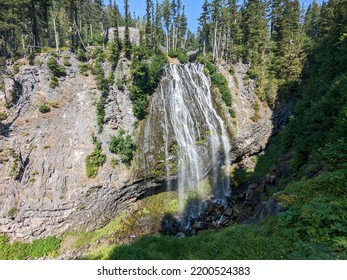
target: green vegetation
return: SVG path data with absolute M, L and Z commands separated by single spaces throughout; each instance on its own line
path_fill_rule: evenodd
M 251 120 L 254 122 L 257 122 L 258 121 L 260 117 L 259 112 L 260 106 L 259 108 L 259 103 L 258 101 L 254 101 L 253 103 L 252 101 L 252 107 L 254 111 L 254 113 L 252 117 L 251 116 Z
M 189 58 L 187 54 L 181 50 L 175 50 L 177 51 L 170 50 L 168 54 L 169 57 L 173 58 L 177 58 L 180 62 L 180 63 L 184 64 L 189 62 Z
M 7 115 L 5 112 L 0 112 L 0 121 L 2 121 L 6 120 L 8 116 Z
M 285 239 L 283 235 L 276 235 L 281 230 L 275 219 L 264 222 L 261 226 L 237 225 L 218 232 L 212 231 L 207 231 L 195 236 L 182 239 L 178 239 L 174 237 L 157 237 L 151 236 L 143 237 L 129 246 L 118 246 L 109 252 L 108 259 L 173 259 L 175 260 L 186 259 L 194 260 L 199 259 L 203 260 L 218 259 L 226 260 L 229 259 L 285 259 L 290 249 L 290 242 Z M 146 247 L 146 250 L 141 249 Z
M 52 258 L 56 257 L 61 242 L 58 238 L 54 237 L 48 237 L 41 239 L 35 240 L 30 243 L 22 243 L 17 241 L 10 243 L 8 238 L 4 235 L 0 235 L 0 260 L 17 260 L 32 259 L 36 259 L 44 257 L 48 257 Z
M 220 72 L 215 64 L 206 58 L 200 56 L 197 60 L 199 63 L 203 63 L 207 69 L 212 81 L 213 85 L 217 87 L 219 90 L 221 94 L 222 99 L 228 107 L 231 107 L 232 103 L 232 98 L 230 90 L 228 83 L 226 79 Z
M 101 92 L 100 98 L 96 104 L 97 116 L 97 121 L 99 133 L 101 133 L 103 129 L 103 126 L 106 112 L 105 111 L 105 103 L 109 93 L 109 85 L 108 81 L 105 77 L 104 71 L 102 67 L 101 62 L 103 58 L 103 56 L 98 56 L 97 55 L 96 60 L 92 66 L 91 70 L 92 74 L 96 76 L 98 90 Z
M 54 57 L 49 57 L 48 62 L 47 60 L 47 65 L 51 72 L 50 82 L 50 86 L 53 90 L 55 88 L 59 85 L 59 81 L 58 78 L 61 77 L 65 77 L 67 74 L 64 68 L 59 65 L 57 61 Z
M 159 82 L 160 76 L 161 71 L 163 67 L 167 62 L 167 58 L 161 51 L 153 52 L 144 46 L 140 46 L 133 49 L 133 61 L 131 65 L 132 86 L 130 88 L 131 94 L 131 98 L 133 105 L 133 111 L 135 116 L 140 120 L 144 119 L 146 115 L 146 110 L 148 103 L 148 97 L 153 93 Z
M 66 76 L 67 74 L 64 68 L 58 64 L 57 60 L 55 58 L 51 57 L 50 57 L 47 62 L 47 65 L 51 72 L 53 76 L 57 77 L 57 78 Z
M 38 108 L 39 112 L 41 112 L 43 114 L 50 112 L 51 110 L 49 106 L 45 104 L 41 105 L 40 104 L 39 110 Z
M 153 234 L 159 231 L 162 218 L 165 214 L 169 214 L 173 215 L 177 214 L 178 208 L 177 193 L 170 192 L 168 193 L 161 193 L 148 197 L 136 202 L 132 206 L 118 214 L 119 215 L 104 227 L 92 232 L 75 232 L 66 234 L 62 240 L 70 243 L 73 239 L 72 247 L 77 249 L 87 244 L 90 244 L 89 254 L 88 259 L 93 259 L 108 258 L 110 252 L 114 247 L 115 240 L 121 243 L 125 242 L 129 242 L 129 235 L 140 235 L 146 233 L 152 233 Z
M 8 211 L 8 217 L 11 218 L 15 218 L 15 217 L 17 213 L 17 208 L 13 207 Z
M 92 153 L 93 154 L 88 155 L 85 160 L 86 164 L 86 173 L 87 177 L 92 178 L 96 177 L 98 173 L 98 169 L 105 164 L 106 160 L 106 156 L 102 151 L 101 143 L 97 141 L 95 143 L 95 147 Z
M 125 131 L 122 130 L 119 134 L 120 135 L 114 136 L 112 137 L 109 143 L 109 149 L 111 152 L 120 156 L 121 160 L 125 165 L 130 166 L 132 161 L 134 152 L 136 148 L 135 144 L 133 140 L 130 135 L 125 135 Z

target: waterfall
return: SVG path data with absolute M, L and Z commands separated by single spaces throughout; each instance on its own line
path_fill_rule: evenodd
M 197 205 L 201 205 L 201 201 L 194 204 L 194 199 L 199 200 L 201 193 L 205 191 L 204 195 L 212 195 L 216 199 L 223 199 L 230 191 L 230 183 L 228 171 L 230 164 L 230 148 L 229 138 L 223 120 L 218 114 L 213 103 L 211 89 L 211 81 L 204 73 L 204 65 L 196 64 L 177 65 L 171 64 L 165 68 L 164 78 L 161 82 L 158 89 L 153 97 L 149 111 L 149 116 L 145 124 L 143 152 L 148 168 L 156 160 L 156 171 L 161 170 L 167 178 L 169 188 L 171 189 L 170 178 L 173 174 L 177 174 L 176 186 L 178 191 L 179 211 L 187 216 L 199 210 Z M 160 158 L 159 154 L 164 158 L 158 161 L 154 158 Z M 162 139 L 161 150 L 159 148 L 160 138 Z M 206 194 L 206 184 L 209 188 Z M 209 183 L 202 183 L 203 179 Z

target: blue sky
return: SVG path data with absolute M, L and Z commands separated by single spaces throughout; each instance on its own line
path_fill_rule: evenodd
M 204 0 L 181 0 L 183 5 L 185 5 L 185 9 L 188 20 L 189 29 L 195 32 L 198 26 L 198 21 L 197 21 L 200 16 L 201 12 L 201 8 L 203 4 Z M 132 16 L 134 12 L 138 15 L 141 16 L 145 14 L 146 0 L 129 0 L 129 5 Z M 123 2 L 125 1 L 121 0 L 116 0 L 117 3 L 120 9 L 121 13 L 124 13 Z M 306 8 L 313 1 L 311 0 L 299 0 Z M 109 2 L 109 0 L 104 0 L 106 6 Z M 323 0 L 315 0 L 319 3 L 323 3 Z M 241 4 L 244 0 L 239 0 L 238 3 Z M 157 1 L 162 2 L 162 0 Z

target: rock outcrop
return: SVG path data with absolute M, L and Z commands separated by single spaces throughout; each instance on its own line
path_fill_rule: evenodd
M 73 54 L 64 51 L 57 60 L 63 68 L 63 60 L 69 60 L 71 66 L 64 66 L 67 73 L 66 77 L 60 78 L 58 87 L 54 89 L 50 88 L 50 72 L 47 66 L 48 54 L 43 54 L 37 57 L 35 66 L 31 66 L 24 60 L 20 61 L 19 72 L 12 77 L 4 79 L 4 91 L 0 92 L 1 111 L 6 111 L 8 118 L 2 122 L 0 141 L 0 232 L 8 234 L 12 239 L 28 240 L 49 235 L 58 235 L 70 230 L 92 230 L 106 223 L 118 211 L 134 201 L 151 185 L 144 182 L 134 182 L 131 171 L 122 165 L 113 167 L 112 161 L 113 155 L 109 152 L 107 143 L 112 135 L 116 134 L 117 129 L 123 129 L 132 134 L 134 130 L 133 125 L 135 119 L 132 112 L 128 89 L 121 90 L 111 89 L 105 108 L 107 121 L 102 134 L 97 135 L 96 104 L 100 94 L 96 87 L 94 76 L 81 74 L 78 67 L 79 63 Z M 108 156 L 105 165 L 99 169 L 99 174 L 94 180 L 86 177 L 85 157 L 95 149 L 91 135 L 95 134 L 101 140 L 103 152 Z M 126 76 L 129 72 L 127 61 L 121 61 L 123 71 L 116 71 L 116 79 L 121 74 Z M 50 112 L 42 113 L 37 109 L 44 104 L 50 107 Z
M 242 63 L 238 63 L 232 66 L 235 74 L 233 75 L 229 73 L 230 65 L 227 64 L 219 66 L 219 69 L 227 79 L 233 97 L 232 106 L 235 113 L 235 118 L 231 118 L 229 114 L 225 113 L 225 118 L 227 118 L 227 124 L 230 126 L 233 133 L 233 145 L 231 155 L 233 161 L 241 160 L 244 157 L 253 155 L 258 153 L 264 149 L 272 133 L 273 127 L 272 117 L 273 111 L 266 105 L 261 102 L 255 93 L 255 89 L 256 85 L 254 80 L 247 78 L 248 65 Z
M 58 78 L 59 85 L 54 90 L 50 86 L 50 71 L 47 66 L 47 61 L 51 54 L 42 54 L 37 56 L 35 65 L 29 65 L 27 59 L 17 62 L 18 73 L 9 65 L 12 74 L 5 77 L 0 92 L 0 111 L 6 112 L 8 118 L 0 122 L 0 233 L 4 233 L 15 239 L 27 241 L 44 236 L 62 234 L 67 231 L 82 230 L 93 230 L 105 224 L 120 211 L 148 192 L 165 186 L 165 164 L 142 171 L 132 170 L 122 165 L 114 165 L 114 155 L 109 152 L 108 145 L 110 138 L 120 130 L 124 130 L 135 138 L 139 135 L 134 127 L 135 119 L 133 115 L 129 92 L 125 86 L 120 90 L 114 84 L 105 103 L 105 125 L 102 133 L 98 133 L 96 106 L 100 93 L 96 86 L 95 78 L 90 74 L 80 71 L 79 64 L 74 54 L 66 51 L 58 55 L 57 60 L 67 73 L 66 77 Z M 251 79 L 248 86 L 242 83 L 248 67 L 242 64 L 237 64 L 235 68 L 236 81 L 223 65 L 219 68 L 227 78 L 233 95 L 233 108 L 236 113 L 236 118 L 232 118 L 226 113 L 224 119 L 233 133 L 231 158 L 235 161 L 246 155 L 252 155 L 264 148 L 271 133 L 271 110 L 262 104 L 253 92 L 255 85 Z M 92 135 L 96 136 L 100 142 L 107 159 L 105 164 L 99 168 L 97 177 L 92 179 L 86 176 L 86 156 L 92 153 L 95 147 Z M 129 79 L 130 71 L 130 62 L 123 58 L 114 73 L 115 81 Z M 259 102 L 258 120 L 251 120 L 254 113 L 254 102 Z M 158 139 L 157 152 L 163 154 L 162 139 Z M 110 75 L 111 67 L 104 62 L 105 76 Z M 41 105 L 49 106 L 51 111 L 43 113 L 39 109 Z M 223 104 L 217 92 L 214 102 Z M 203 137 L 196 144 L 204 145 L 205 141 Z M 142 142 L 143 151 L 147 150 L 146 143 Z M 171 166 L 173 175 L 177 167 Z M 134 31 L 134 43 L 138 40 Z M 170 149 L 177 148 L 173 142 Z

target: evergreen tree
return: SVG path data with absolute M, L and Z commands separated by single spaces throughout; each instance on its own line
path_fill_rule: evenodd
M 152 47 L 152 24 L 151 20 L 152 18 L 151 13 L 153 5 L 153 2 L 150 0 L 146 0 L 146 23 L 145 28 L 146 40 L 146 44 L 148 47 Z
M 309 5 L 306 12 L 304 22 L 304 27 L 305 33 L 309 38 L 313 39 L 317 39 L 319 34 L 318 25 L 319 25 L 320 17 L 320 10 L 319 6 L 316 1 L 317 0 L 313 0 L 312 4 Z
M 182 12 L 180 18 L 178 30 L 178 42 L 180 42 L 180 47 L 183 49 L 185 49 L 186 39 L 187 29 L 188 31 L 187 22 L 187 18 L 185 14 L 185 6 L 182 7 Z
M 275 44 L 275 49 L 276 59 L 275 67 L 278 79 L 282 79 L 287 83 L 292 83 L 298 80 L 301 74 L 302 68 L 303 55 L 302 51 L 303 35 L 301 31 L 302 30 L 300 20 L 300 5 L 298 0 L 282 0 L 280 7 L 277 11 L 277 18 L 274 25 L 273 40 Z
M 267 7 L 266 3 L 262 0 L 246 0 L 244 5 L 242 9 L 242 18 L 241 23 L 243 34 L 244 58 L 248 61 L 254 63 L 260 63 L 265 54 L 269 47 L 269 35 L 267 15 L 266 9 Z
M 125 25 L 124 42 L 124 49 L 126 57 L 129 59 L 131 58 L 131 48 L 130 33 L 129 29 L 130 23 L 130 16 L 128 0 L 124 0 L 125 21 Z
M 210 12 L 208 0 L 205 0 L 203 5 L 202 8 L 202 13 L 199 19 L 199 23 L 201 27 L 201 31 L 199 32 L 200 36 L 200 44 L 201 44 L 203 48 L 204 55 L 205 57 L 206 51 L 210 45 L 210 34 L 211 30 L 210 25 Z
M 242 33 L 240 26 L 240 13 L 239 13 L 236 0 L 228 0 L 227 6 L 229 17 L 229 34 L 227 42 L 228 46 L 227 45 L 228 51 L 227 57 L 228 61 L 229 59 L 234 62 L 239 58 L 240 54 L 241 43 Z
M 166 30 L 166 44 L 167 54 L 169 51 L 170 39 L 169 37 L 171 21 L 170 3 L 170 0 L 164 0 L 162 4 L 162 11 L 163 15 L 164 23 Z

